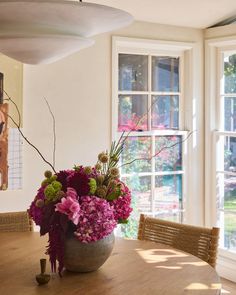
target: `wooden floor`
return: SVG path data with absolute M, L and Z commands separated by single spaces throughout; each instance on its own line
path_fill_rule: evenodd
M 236 295 L 236 283 L 230 281 L 225 279 L 221 278 L 221 280 L 223 287 L 221 293 L 223 295 Z

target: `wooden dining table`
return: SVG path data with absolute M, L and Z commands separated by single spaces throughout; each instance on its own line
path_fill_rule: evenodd
M 142 295 L 177 295 L 181 294 L 188 295 L 213 295 L 220 294 L 221 287 L 220 280 L 214 268 L 198 258 L 186 253 L 161 244 L 145 241 L 116 238 L 114 249 L 110 257 L 99 270 L 88 273 L 73 273 L 64 271 L 62 277 L 55 273 L 51 273 L 49 262 L 47 265 L 47 272 L 52 275 L 49 284 L 38 286 L 35 277 L 40 271 L 39 262 L 41 258 L 48 258 L 45 254 L 47 242 L 47 236 L 40 237 L 39 233 L 27 232 L 20 233 L 0 233 L 0 295 L 67 295 Z

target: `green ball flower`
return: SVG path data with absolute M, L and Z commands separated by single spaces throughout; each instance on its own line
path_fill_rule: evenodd
M 97 184 L 95 179 L 94 178 L 90 178 L 89 181 L 90 193 L 91 195 L 95 194 L 95 193 L 97 189 Z
M 100 165 L 99 163 L 95 165 L 95 169 L 99 171 L 102 169 L 101 163 Z
M 110 174 L 114 177 L 119 177 L 119 169 L 115 167 L 114 167 L 110 169 Z
M 108 162 L 108 158 L 109 159 L 107 154 L 104 152 L 103 152 L 99 154 L 98 157 L 99 161 L 103 163 L 103 164 Z
M 106 192 L 107 194 L 106 190 L 103 189 L 105 188 L 99 187 L 98 187 L 96 191 L 96 195 L 101 198 L 105 198 L 106 196 Z
M 90 166 L 86 166 L 84 169 L 85 174 L 89 175 L 90 174 L 92 173 L 92 168 Z
M 57 175 L 54 175 L 50 177 L 50 183 L 51 183 L 57 179 Z
M 55 191 L 58 192 L 61 190 L 62 186 L 62 184 L 61 183 L 57 181 L 53 181 L 51 184 Z
M 45 188 L 44 192 L 46 199 L 48 202 L 53 201 L 54 197 L 56 196 L 56 192 L 52 185 L 51 184 L 49 185 Z
M 51 178 L 52 174 L 52 172 L 48 170 L 46 172 L 45 170 L 44 176 L 47 178 Z

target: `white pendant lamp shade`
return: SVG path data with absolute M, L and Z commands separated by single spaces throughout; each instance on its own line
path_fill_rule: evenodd
M 54 62 L 65 57 L 82 49 L 90 46 L 94 44 L 93 40 L 78 37 L 58 35 L 37 35 L 39 36 L 8 37 L 4 38 L 0 38 L 0 51 L 4 54 L 23 63 L 30 64 L 46 64 Z
M 132 16 L 124 11 L 106 6 L 96 4 L 73 1 L 58 1 L 52 0 L 48 1 L 32 0 L 27 0 L 23 1 L 17 0 L 4 1 L 0 0 L 0 52 L 24 63 L 34 64 L 47 63 L 53 62 L 93 44 L 95 42 L 90 38 L 101 33 L 112 31 L 130 24 L 133 20 Z

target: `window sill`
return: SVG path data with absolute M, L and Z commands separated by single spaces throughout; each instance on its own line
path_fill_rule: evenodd
M 219 275 L 222 277 L 232 281 L 236 282 L 236 251 L 235 253 L 227 251 L 224 249 L 219 249 L 219 251 L 216 269 Z

